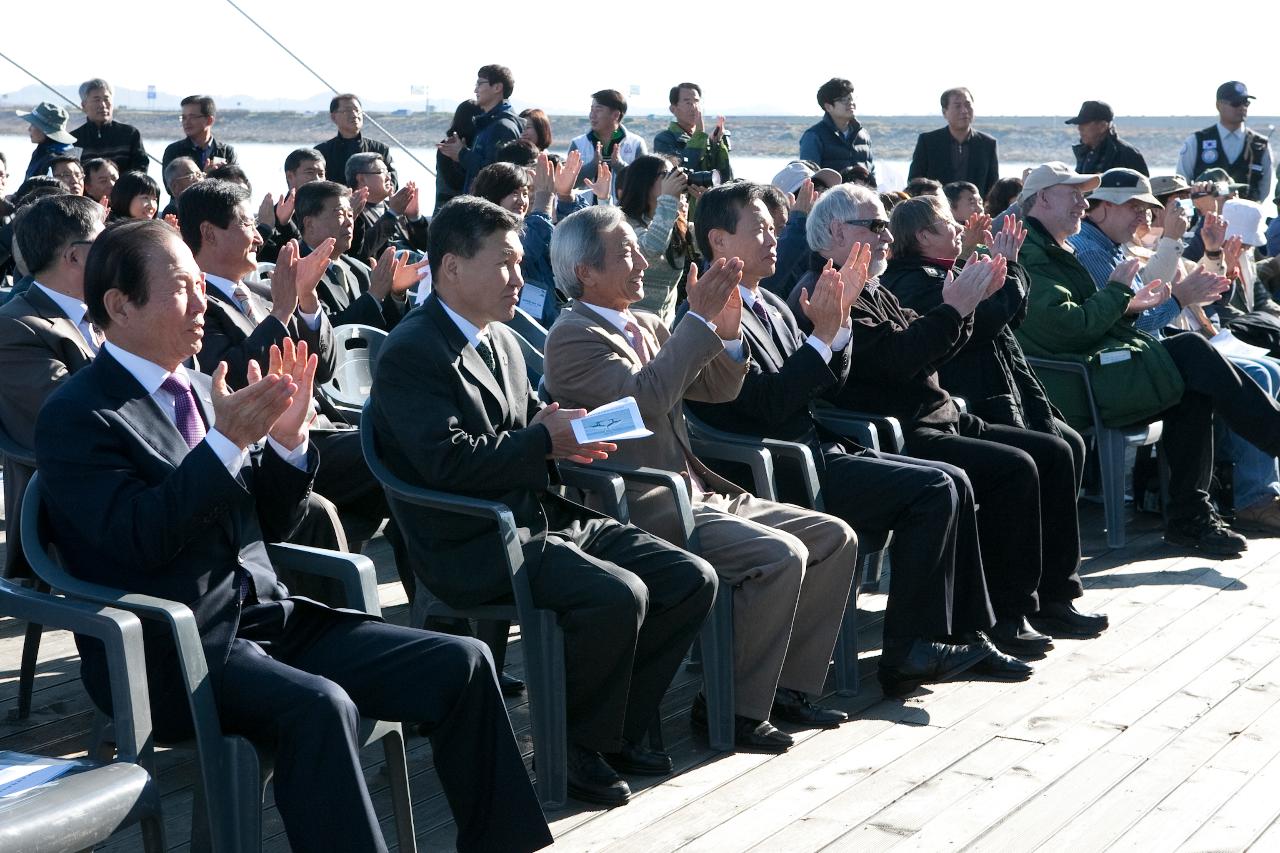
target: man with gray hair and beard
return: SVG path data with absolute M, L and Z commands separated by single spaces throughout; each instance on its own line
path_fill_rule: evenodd
M 1002 253 L 989 258 L 970 257 L 961 270 L 938 277 L 942 303 L 921 315 L 902 307 L 894 294 L 877 281 L 894 238 L 878 194 L 857 185 L 844 184 L 826 193 L 811 212 L 806 225 L 813 270 L 797 284 L 797 292 L 812 284 L 823 266 L 852 264 L 860 247 L 870 247 L 871 276 L 851 304 L 850 375 L 835 400 L 842 407 L 896 417 L 902 424 L 905 454 L 945 465 L 953 477 L 971 486 L 978 511 L 981 554 L 996 620 L 989 633 L 996 646 L 1008 654 L 1037 655 L 1051 647 L 1050 636 L 1093 636 L 1108 627 L 1105 615 L 1079 613 L 1071 602 L 1084 594 L 1079 576 L 1080 544 L 1075 500 L 1077 488 L 1072 448 L 1060 437 L 1017 427 L 989 423 L 960 409 L 938 381 L 937 367 L 955 356 L 973 337 L 975 309 L 1005 284 L 1007 261 Z M 963 230 L 947 215 L 924 221 L 910 233 L 913 240 L 926 231 L 946 238 L 935 254 L 958 250 Z M 1015 258 L 1019 240 L 1003 234 L 1000 241 L 987 241 Z

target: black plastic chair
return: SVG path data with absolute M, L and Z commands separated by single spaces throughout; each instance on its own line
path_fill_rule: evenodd
M 6 513 L 20 517 L 23 492 L 10 485 L 36 471 L 36 461 L 34 452 L 18 444 L 0 422 L 0 456 L 4 456 L 6 492 Z M 35 672 L 41 640 L 42 626 L 34 622 L 29 622 L 26 630 L 20 667 L 17 718 L 21 720 L 30 717 Z M 4 571 L 6 567 L 0 565 L 0 576 L 16 583 L 28 584 L 38 591 L 48 591 L 48 587 L 37 578 L 29 577 L 9 577 Z M 17 535 L 13 540 L 6 543 L 8 549 L 20 548 L 21 536 Z
M 1148 424 L 1122 429 L 1108 427 L 1102 422 L 1093 393 L 1087 366 L 1079 362 L 1041 358 L 1027 355 L 1027 361 L 1036 371 L 1049 370 L 1077 376 L 1082 381 L 1093 426 L 1081 432 L 1093 437 L 1098 457 L 1108 548 L 1122 548 L 1126 542 L 1124 510 L 1125 452 L 1128 446 L 1143 446 L 1157 443 L 1162 435 L 1163 421 L 1154 421 Z M 1165 466 L 1161 465 L 1161 478 L 1165 480 Z
M 0 801 L 0 850 L 30 853 L 68 853 L 90 849 L 123 828 L 140 822 L 143 848 L 148 853 L 161 853 L 166 849 L 159 791 L 149 770 L 153 769 L 152 729 L 140 621 L 128 611 L 92 605 L 31 590 L 0 579 L 0 614 L 96 638 L 105 645 L 112 698 L 117 712 L 118 749 L 115 762 L 103 764 L 89 760 L 75 761 L 75 769 L 52 781 Z
M 184 603 L 133 593 L 77 579 L 62 566 L 54 554 L 38 474 L 31 481 L 24 499 L 22 526 L 24 551 L 35 573 L 55 590 L 70 597 L 127 610 L 138 616 L 166 623 L 173 635 L 194 721 L 194 740 L 165 745 L 198 752 L 200 781 L 192 817 L 192 850 L 253 851 L 261 849 L 261 815 L 264 790 L 273 770 L 271 752 L 242 736 L 223 734 L 194 615 Z M 375 569 L 367 557 L 293 545 L 272 544 L 267 546 L 273 564 L 278 570 L 329 579 L 339 585 L 343 605 L 380 616 Z M 400 850 L 416 851 L 404 739 L 400 723 L 364 719 L 361 732 L 365 746 L 381 740 L 386 758 Z M 107 718 L 100 714 L 94 728 L 98 741 L 113 741 L 120 749 L 120 720 L 108 730 Z

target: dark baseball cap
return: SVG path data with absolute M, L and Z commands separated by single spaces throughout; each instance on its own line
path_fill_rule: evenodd
M 1065 124 L 1077 124 L 1101 120 L 1111 122 L 1114 118 L 1114 114 L 1110 106 L 1105 102 L 1091 100 L 1082 102 L 1078 115 L 1065 121 Z
M 1249 94 L 1244 83 L 1237 81 L 1229 81 L 1222 84 L 1217 88 L 1216 95 L 1216 99 L 1222 101 L 1227 101 L 1252 100 L 1256 98 Z

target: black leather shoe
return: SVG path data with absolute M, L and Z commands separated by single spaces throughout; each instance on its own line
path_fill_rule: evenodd
M 1176 520 L 1172 520 L 1167 524 L 1164 539 L 1169 544 L 1193 549 L 1209 555 L 1230 557 L 1245 551 L 1248 546 L 1248 541 L 1244 536 L 1230 529 L 1215 512 L 1206 517 Z
M 991 654 L 985 659 L 972 667 L 969 672 L 989 679 L 1009 681 L 1020 681 L 1028 679 L 1034 672 L 1034 668 L 1018 658 L 1001 653 L 983 631 L 971 631 L 950 637 L 947 641 L 952 643 L 985 645 Z
M 751 751 L 777 753 L 785 752 L 795 743 L 790 735 L 777 729 L 768 721 L 759 721 L 736 715 L 734 721 L 734 742 L 736 748 Z M 695 697 L 690 713 L 691 725 L 695 732 L 706 738 L 708 727 L 706 701 L 704 695 L 699 693 Z
M 888 650 L 882 655 L 878 670 L 878 678 L 885 694 L 892 696 L 902 696 L 907 695 L 922 684 L 947 680 L 969 669 L 991 655 L 991 650 L 987 646 L 978 644 L 954 645 L 916 638 L 902 654 L 895 654 Z
M 673 765 L 671 758 L 667 753 L 653 750 L 624 740 L 622 748 L 619 752 L 602 754 L 605 761 L 615 770 L 621 773 L 648 776 L 664 776 L 672 773 Z
M 1029 617 L 1030 621 L 1040 630 L 1048 634 L 1084 637 L 1094 637 L 1109 627 L 1109 621 L 1105 614 L 1079 612 L 1071 601 L 1042 602 L 1039 611 Z
M 837 709 L 820 707 L 809 700 L 807 696 L 802 692 L 785 688 L 777 688 L 770 719 L 783 721 L 804 727 L 833 728 L 848 720 L 848 714 Z
M 567 759 L 568 794 L 575 799 L 612 808 L 627 804 L 630 796 L 630 788 L 609 765 L 598 752 L 570 744 Z
M 987 633 L 990 639 L 997 649 L 1005 654 L 1021 657 L 1040 657 L 1053 647 L 1052 637 L 1040 633 L 1029 624 L 1024 616 L 1007 616 L 998 618 L 996 623 Z
M 499 674 L 499 684 L 501 692 L 504 697 L 513 697 L 521 695 L 525 689 L 525 682 L 504 672 Z

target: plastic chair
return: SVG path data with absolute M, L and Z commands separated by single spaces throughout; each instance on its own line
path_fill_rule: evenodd
M 21 508 L 25 487 L 20 489 L 13 485 L 34 476 L 36 465 L 34 452 L 18 444 L 0 422 L 0 456 L 4 456 L 6 492 L 6 512 L 12 516 L 14 521 L 20 521 Z M 29 622 L 26 631 L 20 667 L 17 718 L 22 721 L 30 716 L 35 673 L 43 628 L 39 623 Z M 41 592 L 48 591 L 48 587 L 37 578 L 22 576 L 7 576 L 5 566 L 0 566 L 0 576 L 14 582 L 26 584 Z M 9 549 L 21 548 L 21 538 L 18 527 L 10 525 L 16 535 L 6 544 Z
M 131 593 L 74 578 L 53 556 L 38 474 L 32 479 L 24 499 L 22 526 L 24 551 L 35 573 L 52 588 L 71 597 L 127 610 L 138 616 L 166 623 L 173 635 L 196 729 L 193 740 L 168 746 L 197 750 L 201 782 L 192 816 L 192 850 L 254 851 L 261 850 L 261 813 L 264 788 L 272 773 L 272 753 L 244 737 L 222 733 L 194 614 L 185 604 L 142 594 Z M 344 606 L 380 616 L 375 568 L 366 557 L 292 545 L 272 544 L 267 546 L 273 565 L 279 570 L 330 579 L 340 586 Z M 399 723 L 362 719 L 362 739 L 365 746 L 381 740 L 386 758 L 400 850 L 415 851 L 416 847 L 403 734 Z M 94 727 L 100 740 L 113 740 L 120 749 L 120 721 L 117 717 L 111 734 L 106 736 L 104 714 Z
M 111 693 L 117 713 L 118 748 L 116 761 L 106 765 L 87 760 L 75 762 L 79 767 L 52 781 L 0 801 L 0 850 L 28 853 L 67 853 L 90 849 L 124 827 L 140 822 L 143 848 L 148 853 L 161 853 L 166 849 L 159 791 L 148 769 L 153 767 L 152 729 L 140 621 L 128 611 L 95 606 L 30 590 L 0 579 L 0 614 L 96 638 L 105 645 Z
M 530 697 L 537 793 L 545 810 L 564 808 L 567 798 L 567 765 L 568 743 L 565 701 L 566 683 L 563 634 L 554 611 L 535 606 L 514 518 L 509 508 L 503 503 L 461 496 L 411 485 L 393 474 L 380 457 L 375 430 L 366 404 L 361 422 L 362 445 L 367 464 L 384 489 L 393 513 L 402 525 L 409 520 L 399 517 L 401 506 L 410 504 L 438 511 L 489 519 L 494 523 L 497 540 L 511 580 L 513 603 L 456 608 L 432 596 L 422 609 L 424 616 L 501 623 L 518 622 L 521 626 L 527 686 Z M 565 483 L 598 491 L 604 497 L 606 513 L 621 514 L 625 505 L 623 483 L 614 475 L 603 475 L 608 488 L 602 488 L 601 475 L 565 466 L 561 478 Z M 418 597 L 427 591 L 420 587 Z
M 382 343 L 388 335 L 384 330 L 358 324 L 350 324 L 334 328 L 334 344 L 336 348 L 336 364 L 332 378 L 320 386 L 321 393 L 338 407 L 357 415 L 368 397 L 372 386 L 372 372 Z
M 1079 362 L 1041 358 L 1027 355 L 1027 361 L 1036 370 L 1053 370 L 1078 376 L 1083 382 L 1093 426 L 1081 432 L 1093 436 L 1098 455 L 1108 548 L 1123 548 L 1126 540 L 1124 510 L 1125 453 L 1127 447 L 1151 445 L 1159 441 L 1162 434 L 1162 421 L 1154 421 L 1148 424 L 1120 429 L 1108 427 L 1103 423 L 1096 405 L 1087 366 Z M 1161 465 L 1161 477 L 1165 473 Z
M 541 352 L 545 350 L 545 344 L 548 333 L 548 329 L 542 325 L 540 321 L 524 310 L 517 306 L 512 320 L 506 322 L 506 325 L 514 331 L 524 340 L 535 349 Z
M 796 502 L 820 512 L 824 510 L 821 488 L 812 451 L 804 444 L 729 432 L 712 427 L 700 420 L 686 404 L 684 410 L 693 450 L 699 457 L 705 453 L 709 461 L 724 460 L 723 447 L 734 446 L 765 451 L 770 459 L 775 456 L 788 460 L 798 476 L 803 500 Z M 856 695 L 860 688 L 860 676 L 858 668 L 856 586 L 845 609 L 834 652 L 834 673 L 837 692 L 843 696 Z M 770 500 L 779 500 L 773 463 L 751 465 L 752 492 L 758 497 Z M 858 574 L 865 574 L 870 560 L 877 555 L 879 551 L 862 555 Z

